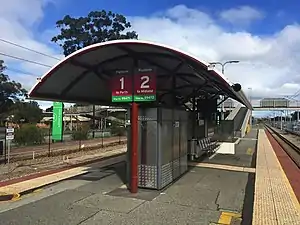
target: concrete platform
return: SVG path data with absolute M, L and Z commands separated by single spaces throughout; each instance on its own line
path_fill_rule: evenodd
M 103 225 L 108 224 L 150 224 L 173 224 L 230 224 L 234 221 L 241 223 L 240 216 L 247 217 L 244 211 L 252 212 L 244 201 L 247 194 L 248 173 L 207 168 L 190 167 L 189 172 L 171 186 L 161 191 L 139 190 L 139 194 L 131 194 L 124 188 L 125 164 L 121 163 L 110 167 L 102 168 L 92 167 L 89 173 L 51 185 L 39 191 L 23 197 L 18 201 L 1 203 L 0 208 L 1 225 L 17 224 L 24 225 L 45 224 L 49 225 L 66 224 L 99 224 Z
M 255 190 L 255 194 L 253 218 L 253 224 L 257 225 L 274 224 L 287 224 L 300 225 L 300 206 L 295 194 L 287 177 L 267 136 L 264 130 L 259 130 L 259 139 L 257 155 L 257 164 Z
M 239 142 L 236 144 L 235 149 L 235 154 L 216 154 L 208 158 L 203 158 L 198 160 L 198 162 L 227 165 L 234 166 L 255 168 L 255 152 L 257 144 L 257 139 L 258 129 L 253 129 L 243 138 L 241 138 Z

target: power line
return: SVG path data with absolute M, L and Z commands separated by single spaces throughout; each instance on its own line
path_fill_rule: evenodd
M 296 90 L 296 93 L 295 93 L 291 96 L 295 97 L 299 96 L 300 92 L 300 88 L 297 92 Z
M 1 38 L 0 37 L 0 41 L 1 41 L 8 44 L 13 45 L 20 48 L 36 53 L 41 55 L 57 60 L 61 61 L 60 60 L 62 59 L 57 58 L 47 54 L 40 52 L 30 48 L 28 48 L 24 46 L 8 41 Z
M 7 66 L 5 69 L 9 71 L 10 71 L 23 74 L 33 76 L 39 77 L 37 76 L 39 75 L 33 74 L 32 73 L 17 69 L 13 68 L 9 68 L 11 67 L 7 68 Z
M 33 61 L 26 59 L 10 55 L 3 53 L 0 52 L 0 55 L 4 56 L 18 60 L 23 61 L 34 64 L 46 67 L 51 68 L 52 66 L 41 63 L 34 61 Z

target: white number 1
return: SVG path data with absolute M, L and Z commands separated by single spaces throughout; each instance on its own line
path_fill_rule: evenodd
M 125 89 L 124 88 L 124 77 L 122 77 L 121 79 L 120 77 L 121 90 Z
M 144 88 L 145 89 L 150 88 L 149 81 L 150 80 L 149 76 L 142 76 L 141 78 L 142 84 L 141 82 L 141 87 L 139 88 Z

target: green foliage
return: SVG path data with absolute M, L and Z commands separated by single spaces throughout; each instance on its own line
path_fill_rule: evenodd
M 39 128 L 32 124 L 25 124 L 15 131 L 15 137 L 14 141 L 19 145 L 34 145 L 41 144 L 45 142 L 45 133 L 46 135 L 45 129 Z
M 50 107 L 45 110 L 47 112 L 53 112 L 53 106 Z
M 88 106 L 91 104 L 85 103 L 75 103 L 74 107 L 79 107 Z
M 24 97 L 26 94 L 26 90 L 22 88 L 21 84 L 12 80 L 10 80 L 9 76 L 5 75 L 4 72 L 6 68 L 3 60 L 0 60 L 0 125 L 9 115 L 9 113 L 14 103 L 18 101 L 20 97 Z
M 139 37 L 135 31 L 130 31 L 127 29 L 131 28 L 131 23 L 127 21 L 125 16 L 111 12 L 112 11 L 107 12 L 104 10 L 101 11 L 93 11 L 89 13 L 86 17 L 82 17 L 76 18 L 66 15 L 63 19 L 56 22 L 56 26 L 60 29 L 60 34 L 52 38 L 51 42 L 52 41 L 59 44 L 63 48 L 65 57 L 66 56 L 80 49 L 93 44 L 107 41 L 111 40 L 122 39 L 136 39 Z
M 77 131 L 73 131 L 72 134 L 72 139 L 75 140 L 86 140 L 88 139 L 89 131 L 89 127 L 87 126 L 81 126 Z
M 112 125 L 111 127 L 111 131 L 112 135 L 120 136 L 124 136 L 125 134 L 125 127 L 124 127 L 117 125 Z
M 38 103 L 34 101 L 29 101 L 31 102 L 17 102 L 13 105 L 12 109 L 12 113 L 14 116 L 13 121 L 17 123 L 18 123 L 22 120 L 24 120 L 25 123 L 36 123 L 40 121 L 43 118 L 42 111 L 39 107 Z
M 297 121 L 298 118 L 300 118 L 300 112 L 293 112 L 295 113 L 291 113 L 292 119 L 293 121 Z M 299 117 L 298 115 L 299 113 Z

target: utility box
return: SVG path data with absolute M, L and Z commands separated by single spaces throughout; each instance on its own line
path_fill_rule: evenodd
M 181 175 L 186 172 L 188 168 L 187 163 L 188 135 L 188 112 L 183 110 L 160 108 L 139 108 L 138 125 L 138 185 L 140 188 L 161 189 L 168 185 Z M 131 132 L 128 132 L 128 168 L 127 173 L 130 178 L 130 165 L 131 143 Z

